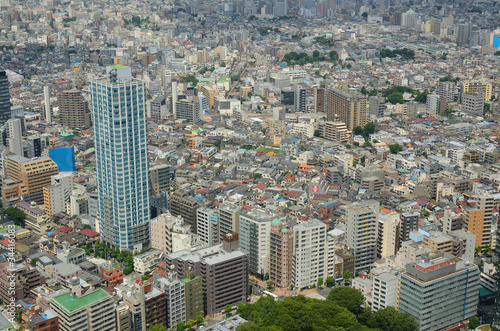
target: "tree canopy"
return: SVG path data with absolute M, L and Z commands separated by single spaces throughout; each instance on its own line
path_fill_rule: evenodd
M 404 149 L 400 146 L 402 145 L 397 144 L 393 144 L 388 146 L 392 154 L 397 154 L 398 152 L 403 150 Z
M 377 330 L 402 331 L 416 331 L 418 327 L 413 317 L 405 313 L 400 313 L 391 307 L 374 312 L 367 308 L 361 310 L 361 305 L 364 301 L 364 297 L 358 290 L 348 287 L 340 287 L 332 290 L 327 300 L 310 299 L 303 296 L 288 297 L 283 300 L 277 301 L 270 297 L 262 297 L 253 304 L 238 304 L 238 312 L 242 318 L 249 321 L 237 327 L 236 331 L 318 331 L 329 330 L 333 331 L 352 330 L 360 331 Z
M 10 207 L 2 211 L 2 214 L 6 216 L 8 220 L 12 221 L 15 225 L 19 226 L 24 227 L 25 219 L 25 213 L 21 210 L 15 207 Z
M 146 330 L 149 331 L 167 331 L 166 327 L 163 325 L 159 324 L 155 324 L 151 326 Z

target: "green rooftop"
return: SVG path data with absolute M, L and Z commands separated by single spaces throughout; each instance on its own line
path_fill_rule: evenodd
M 71 297 L 70 292 L 53 298 L 51 301 L 61 308 L 69 312 L 74 311 L 105 298 L 110 297 L 104 290 L 100 289 L 96 291 L 79 298 L 75 296 L 76 297 Z
M 225 75 L 222 75 L 218 81 L 218 83 L 225 83 L 226 81 L 226 77 L 228 77 L 224 74 Z
M 199 276 L 195 276 L 195 277 L 191 279 L 189 278 L 184 278 L 180 280 L 185 283 L 189 283 L 190 282 L 198 279 L 202 277 Z
M 1 229 L 0 228 L 0 233 L 6 232 L 10 229 L 12 228 L 10 227 L 6 227 Z M 15 230 L 16 229 L 20 227 L 21 226 L 15 225 L 14 226 Z
M 124 65 L 111 65 L 113 66 L 109 66 L 114 69 L 118 69 L 128 67 Z

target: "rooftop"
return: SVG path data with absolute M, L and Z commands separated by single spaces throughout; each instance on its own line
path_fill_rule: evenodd
M 51 301 L 61 308 L 69 312 L 77 310 L 84 307 L 89 304 L 105 298 L 110 297 L 104 290 L 100 289 L 96 291 L 85 295 L 81 297 L 71 296 L 70 293 L 66 293 L 59 296 L 53 298 Z

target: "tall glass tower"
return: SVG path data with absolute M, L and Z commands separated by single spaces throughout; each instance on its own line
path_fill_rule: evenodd
M 140 250 L 149 240 L 149 199 L 146 108 L 145 83 L 132 79 L 131 68 L 120 65 L 106 67 L 107 79 L 100 81 L 94 81 L 90 83 L 91 100 L 94 131 L 97 178 L 98 212 L 99 229 L 103 241 L 121 250 Z
M 7 75 L 5 71 L 0 70 L 0 126 L 4 125 L 11 117 L 10 95 L 9 90 L 9 83 Z

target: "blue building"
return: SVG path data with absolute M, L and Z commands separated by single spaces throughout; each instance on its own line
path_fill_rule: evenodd
M 76 171 L 75 155 L 74 151 L 74 147 L 65 147 L 61 148 L 53 148 L 49 149 L 49 157 L 58 165 L 59 171 L 63 172 L 67 172 Z
M 90 84 L 92 111 L 93 115 L 97 180 L 99 231 L 103 240 L 107 243 L 122 250 L 141 249 L 142 245 L 149 241 L 149 222 L 150 218 L 149 203 L 146 116 L 146 95 L 145 83 L 132 79 L 131 68 L 121 65 L 115 65 L 106 68 L 107 79 L 100 81 L 94 81 Z

